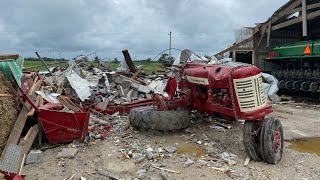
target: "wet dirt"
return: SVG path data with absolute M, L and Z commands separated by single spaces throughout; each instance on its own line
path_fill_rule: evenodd
M 289 148 L 300 152 L 314 153 L 320 156 L 320 137 L 316 137 L 318 138 L 310 138 L 302 139 L 291 141 L 290 140 L 291 146 L 290 144 Z
M 171 146 L 175 146 L 177 149 L 177 153 L 181 155 L 191 155 L 194 157 L 198 157 L 205 156 L 207 153 L 202 149 L 196 146 L 185 139 L 180 137 L 174 136 L 164 141 L 163 144 Z
M 195 157 L 198 157 L 205 156 L 207 153 L 203 150 L 190 143 L 186 143 L 182 142 L 184 143 L 179 143 L 177 147 L 177 153 L 180 154 L 184 154 L 191 155 Z

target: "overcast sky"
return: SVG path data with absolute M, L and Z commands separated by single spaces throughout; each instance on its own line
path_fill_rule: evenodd
M 188 48 L 201 55 L 207 54 L 211 55 L 223 49 L 235 41 L 234 31 L 242 27 L 254 26 L 254 23 L 263 22 L 276 10 L 289 0 L 174 0 L 74 0 L 1 0 L 0 7 L 0 53 L 18 53 L 24 57 L 35 56 L 33 52 L 37 51 L 43 56 L 59 56 L 57 49 L 61 51 L 64 58 L 72 58 L 80 54 L 87 54 L 95 50 L 98 56 L 104 58 L 122 58 L 121 49 L 128 49 L 134 59 L 152 58 L 162 51 L 168 48 L 169 40 L 168 32 L 172 31 L 172 47 L 180 49 Z

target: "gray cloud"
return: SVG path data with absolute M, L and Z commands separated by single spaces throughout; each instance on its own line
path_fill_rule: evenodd
M 4 0 L 0 7 L 0 48 L 3 53 L 19 53 L 23 56 L 34 56 L 34 51 L 39 51 L 44 56 L 53 56 L 53 49 L 58 49 L 62 51 L 64 57 L 71 58 L 81 53 L 88 53 L 94 51 L 101 57 L 122 58 L 121 49 L 128 48 L 133 57 L 140 58 L 154 57 L 159 52 L 168 47 L 168 32 L 173 31 L 173 47 L 181 49 L 189 48 L 200 54 L 211 54 L 223 49 L 234 42 L 234 31 L 244 26 L 254 26 L 254 23 L 265 21 L 274 11 L 288 0 L 281 0 L 272 2 L 265 0 L 258 1 L 250 0 L 243 1 L 231 0 L 213 0 L 209 1 L 201 0 L 179 0 L 175 1 L 165 0 L 158 1 L 138 0 L 109 0 L 105 1 L 97 0 L 54 0 Z

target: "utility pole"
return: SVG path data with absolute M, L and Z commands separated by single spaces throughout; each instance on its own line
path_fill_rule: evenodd
M 169 44 L 169 63 L 172 64 L 173 64 L 171 57 L 171 37 L 172 33 L 170 30 L 169 37 L 170 37 Z
M 54 50 L 58 51 L 60 55 L 60 60 L 62 58 L 61 55 L 61 51 L 57 49 Z

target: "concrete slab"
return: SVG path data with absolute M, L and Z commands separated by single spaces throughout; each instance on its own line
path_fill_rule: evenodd
M 42 151 L 40 150 L 31 150 L 29 154 L 28 154 L 26 159 L 25 164 L 30 164 L 37 163 L 41 162 L 42 157 L 43 155 L 42 156 Z
M 285 104 L 287 105 L 281 104 L 283 105 L 277 104 L 273 105 L 273 109 L 274 111 L 270 116 L 274 117 L 280 120 L 283 126 L 284 132 L 284 140 L 288 140 L 311 137 L 320 137 L 320 113 L 319 108 L 313 107 L 310 105 L 297 105 L 294 103 L 290 104 Z
M 60 151 L 56 157 L 57 158 L 74 158 L 78 152 L 78 149 L 74 148 L 63 148 L 61 152 Z

